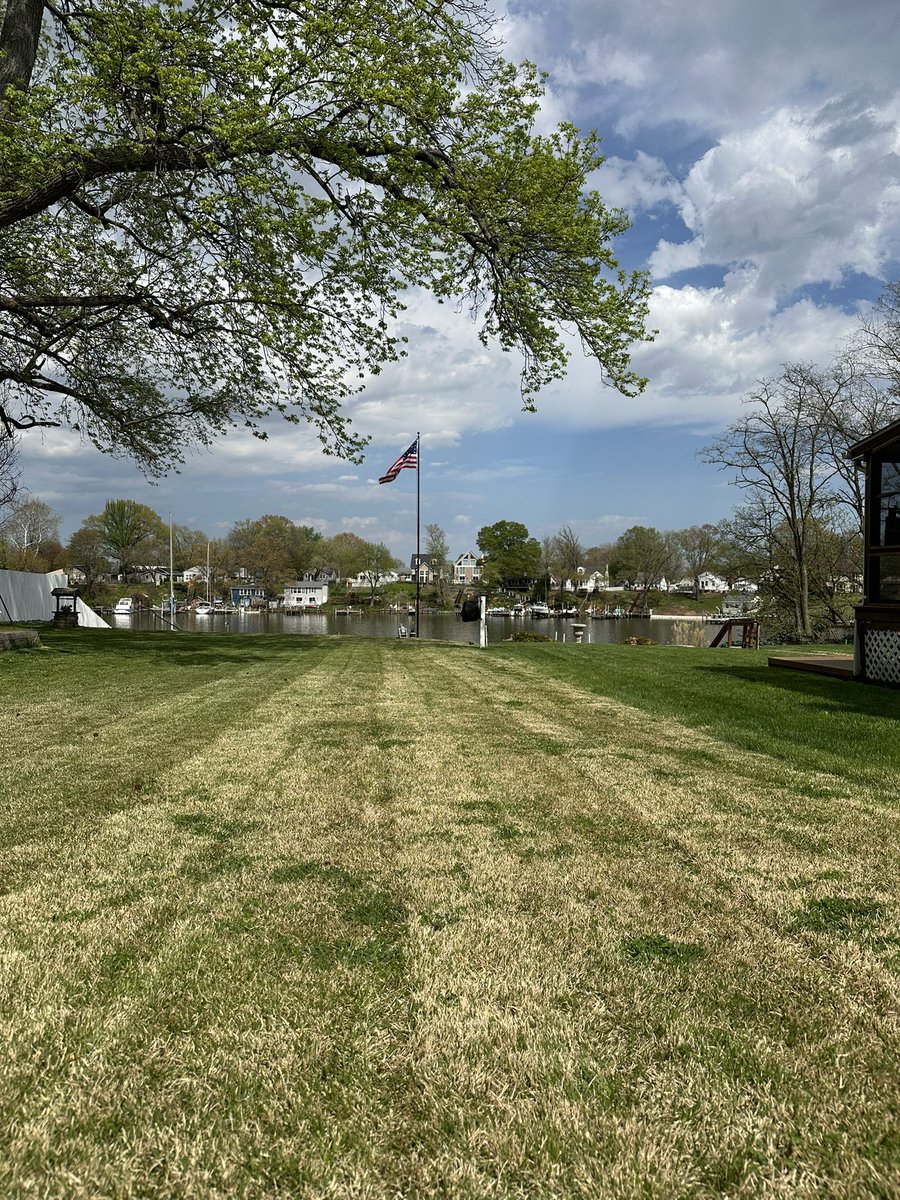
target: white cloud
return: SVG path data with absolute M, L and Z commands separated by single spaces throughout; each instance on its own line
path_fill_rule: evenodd
M 611 389 L 600 387 L 591 363 L 576 354 L 567 379 L 546 393 L 535 419 L 540 426 L 546 423 L 580 430 L 634 426 L 649 422 L 659 425 L 695 425 L 705 429 L 726 423 L 736 413 L 741 399 L 759 377 L 777 373 L 784 361 L 808 360 L 827 363 L 856 325 L 856 318 L 838 309 L 803 299 L 779 309 L 777 297 L 761 288 L 758 271 L 746 269 L 729 274 L 721 287 L 657 287 L 653 293 L 650 323 L 661 330 L 654 342 L 636 349 L 635 368 L 650 379 L 644 394 L 629 401 Z
M 430 296 L 414 290 L 399 331 L 409 339 L 407 356 L 367 381 L 365 393 L 347 403 L 356 429 L 372 437 L 373 447 L 384 447 L 388 455 L 400 453 L 419 430 L 429 448 L 456 445 L 463 434 L 500 428 L 509 423 L 518 405 L 519 358 L 479 344 L 476 323 L 450 305 L 441 305 Z M 372 463 L 374 452 L 370 446 L 366 461 Z
M 379 518 L 372 516 L 357 516 L 342 517 L 341 524 L 345 530 L 370 530 L 379 524 Z
M 275 470 L 300 470 L 320 467 L 322 462 L 322 448 L 312 429 L 306 425 L 294 426 L 286 423 L 278 417 L 273 417 L 263 425 L 269 436 L 265 439 L 257 438 L 243 429 L 234 430 L 217 443 L 214 456 L 204 456 L 191 459 L 191 472 L 219 475 L 224 467 L 245 474 L 268 474 Z
M 603 0 L 559 0 L 552 8 L 539 4 L 547 19 L 539 20 L 532 5 L 516 5 L 533 15 L 521 25 L 516 46 L 558 75 L 563 87 L 600 92 L 621 133 L 681 122 L 700 130 L 724 132 L 755 122 L 766 109 L 796 103 L 799 98 L 865 90 L 871 101 L 896 93 L 897 8 L 893 0 L 867 0 L 861 5 L 840 4 L 830 0 L 758 0 L 750 6 L 741 0 L 692 0 L 691 4 L 661 4 L 656 0 L 631 0 L 626 4 Z
M 310 493 L 332 495 L 350 495 L 356 490 L 342 486 L 338 483 L 324 482 L 320 483 L 300 484 L 286 482 L 281 485 L 283 489 L 295 493 Z
M 649 261 L 656 278 L 697 265 L 750 263 L 758 268 L 762 288 L 787 294 L 809 282 L 838 283 L 848 271 L 877 276 L 896 253 L 900 239 L 900 146 L 896 121 L 900 106 L 876 110 L 849 103 L 831 103 L 815 110 L 781 109 L 753 129 L 727 136 L 693 166 L 684 182 L 679 215 L 695 237 L 681 246 L 662 241 Z
M 676 204 L 683 200 L 683 190 L 681 185 L 671 174 L 663 160 L 638 150 L 633 161 L 616 156 L 610 156 L 599 169 L 591 174 L 587 180 L 588 186 L 599 191 L 608 205 L 625 209 L 632 215 L 637 212 L 650 210 L 664 203 Z

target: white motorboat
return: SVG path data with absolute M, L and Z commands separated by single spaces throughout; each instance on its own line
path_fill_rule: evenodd
M 131 616 L 133 612 L 133 598 L 129 596 L 118 599 L 112 611 L 114 616 Z

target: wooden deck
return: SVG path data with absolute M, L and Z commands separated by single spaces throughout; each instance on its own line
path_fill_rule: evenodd
M 854 655 L 820 654 L 818 655 L 788 655 L 768 656 L 768 666 L 805 671 L 853 680 Z

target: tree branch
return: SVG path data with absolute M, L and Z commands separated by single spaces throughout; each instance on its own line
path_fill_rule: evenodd
M 61 422 L 30 417 L 15 419 L 4 408 L 0 406 L 0 421 L 8 438 L 14 438 L 17 431 L 22 431 L 37 427 L 59 427 Z
M 372 160 L 407 152 L 401 144 L 387 140 L 370 142 L 357 139 L 325 139 L 299 133 L 290 139 L 274 133 L 269 136 L 260 136 L 249 149 L 217 144 L 214 140 L 197 147 L 153 139 L 140 143 L 124 144 L 77 154 L 69 165 L 24 195 L 10 197 L 0 205 L 0 228 L 8 227 L 46 210 L 62 200 L 70 198 L 84 185 L 102 178 L 145 173 L 181 173 L 220 169 L 232 161 L 249 155 L 255 158 L 307 156 L 338 166 L 344 166 L 347 152 L 362 160 Z M 442 183 L 449 184 L 452 177 L 452 164 L 448 155 L 438 147 L 415 150 L 413 160 L 443 173 Z M 389 178 L 373 172 L 370 181 L 386 187 Z

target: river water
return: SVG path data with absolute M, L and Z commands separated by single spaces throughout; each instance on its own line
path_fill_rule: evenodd
M 230 612 L 199 617 L 193 613 L 178 613 L 175 622 L 179 629 L 195 632 L 242 634 L 262 634 L 352 635 L 368 637 L 397 638 L 400 625 L 414 630 L 415 615 L 379 612 L 355 614 L 286 614 L 275 611 L 264 611 L 256 615 Z M 583 641 L 587 643 L 620 643 L 631 637 L 649 637 L 661 645 L 701 638 L 707 646 L 718 628 L 716 624 L 678 618 L 586 620 Z M 555 640 L 573 642 L 572 619 L 548 618 L 540 619 L 488 616 L 487 621 L 488 643 L 503 641 L 519 630 L 540 632 Z M 478 622 L 464 623 L 454 614 L 420 613 L 420 637 L 429 639 L 478 643 Z M 115 629 L 166 630 L 169 624 L 157 614 L 144 611 L 130 616 L 103 616 Z

